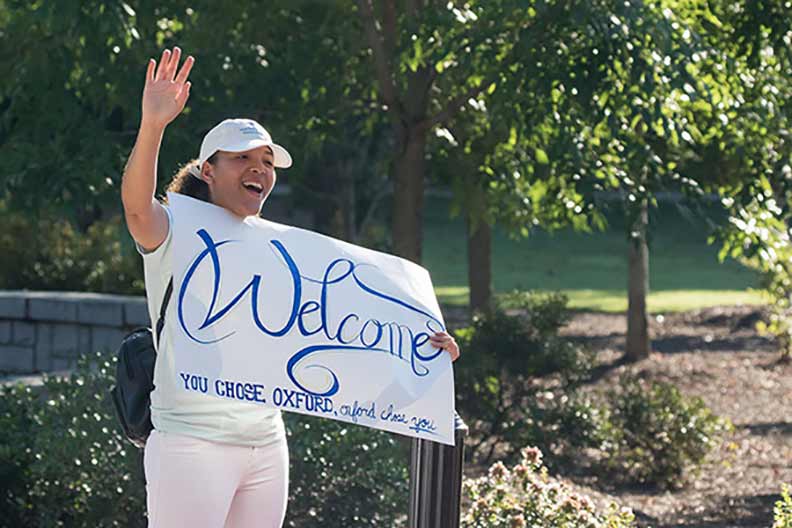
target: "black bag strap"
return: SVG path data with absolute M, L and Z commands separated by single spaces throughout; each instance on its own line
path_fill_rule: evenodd
M 155 343 L 158 348 L 159 344 L 161 333 L 164 327 L 165 317 L 166 312 L 169 301 L 172 294 L 173 286 L 173 277 L 171 277 L 167 286 L 161 306 L 160 311 L 159 318 L 156 325 L 156 341 Z

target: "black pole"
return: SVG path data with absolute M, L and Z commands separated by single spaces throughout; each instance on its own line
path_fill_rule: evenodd
M 408 528 L 458 528 L 460 519 L 460 505 L 464 447 L 464 441 L 469 429 L 456 412 L 455 414 L 455 446 L 450 446 L 423 439 L 413 439 L 411 447 L 410 482 L 410 504 L 408 518 Z

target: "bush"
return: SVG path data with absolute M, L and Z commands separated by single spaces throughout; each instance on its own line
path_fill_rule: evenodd
M 286 526 L 300 528 L 325 527 L 329 528 L 362 527 L 394 527 L 398 518 L 406 514 L 409 491 L 409 444 L 393 434 L 330 420 L 284 413 L 288 433 L 292 476 Z
M 589 369 L 592 356 L 581 348 L 558 336 L 558 330 L 568 321 L 567 298 L 559 294 L 511 294 L 491 314 L 475 316 L 472 326 L 457 331 L 456 335 L 466 356 L 455 369 L 457 403 L 461 413 L 469 423 L 471 430 L 470 455 L 488 462 L 499 448 L 505 451 L 506 459 L 515 455 L 519 446 L 531 444 L 547 449 L 555 436 L 552 430 L 559 425 L 551 422 L 562 417 L 572 419 L 564 414 L 565 395 Z M 539 378 L 554 378 L 540 383 Z
M 29 387 L 20 386 L 0 387 L 0 491 L 0 526 L 23 526 L 21 514 L 24 508 L 25 482 L 24 473 L 33 460 L 32 450 L 29 445 L 29 434 L 33 426 L 32 418 L 28 412 L 32 407 L 33 394 Z
M 142 269 L 139 257 L 120 217 L 96 222 L 86 229 L 80 229 L 69 220 L 40 211 L 36 218 L 9 211 L 0 201 L 0 223 L 4 229 L 0 233 L 0 253 L 4 256 L 0 263 L 0 289 L 23 289 L 88 291 L 109 293 L 140 294 L 144 291 Z
M 628 509 L 620 509 L 613 502 L 607 512 L 598 512 L 589 498 L 572 492 L 566 485 L 549 477 L 546 469 L 542 464 L 542 452 L 536 448 L 522 449 L 522 461 L 510 470 L 501 462 L 495 463 L 489 470 L 488 476 L 464 481 L 464 488 L 471 505 L 462 517 L 461 527 L 466 528 L 521 528 L 539 526 L 551 526 L 557 528 L 619 528 L 633 526 L 634 514 Z
M 593 454 L 591 462 L 624 483 L 637 483 L 668 487 L 682 484 L 685 472 L 697 467 L 718 443 L 720 437 L 731 425 L 714 415 L 699 398 L 684 398 L 674 386 L 663 383 L 646 383 L 634 378 L 622 378 L 620 388 L 602 397 L 579 392 L 580 384 L 590 373 L 594 355 L 557 335 L 568 319 L 567 299 L 561 294 L 542 295 L 519 293 L 504 297 L 491 315 L 475 317 L 472 326 L 456 332 L 466 357 L 456 368 L 456 390 L 458 407 L 471 428 L 469 454 L 480 461 L 489 462 L 496 454 L 507 462 L 515 457 L 520 445 L 538 445 L 554 466 L 573 461 L 578 467 L 585 454 Z
M 21 386 L 0 388 L 0 482 L 3 492 L 0 505 L 0 526 L 134 527 L 145 526 L 145 496 L 138 451 L 124 438 L 116 421 L 108 393 L 114 381 L 115 359 L 104 354 L 81 359 L 75 372 L 68 378 L 46 378 L 42 388 L 35 390 Z M 288 518 L 288 526 L 393 526 L 396 519 L 406 511 L 408 455 L 394 436 L 364 428 L 285 413 L 292 466 Z
M 5 519 L 19 519 L 7 526 L 90 526 L 95 527 L 118 526 L 145 526 L 145 498 L 137 451 L 120 433 L 107 394 L 115 369 L 112 362 L 101 356 L 95 356 L 93 369 L 85 357 L 70 378 L 46 378 L 43 387 L 36 391 L 20 387 L 5 390 L 0 398 L 12 417 L 22 404 L 28 419 L 17 420 L 16 430 L 24 431 L 25 442 L 12 444 L 12 449 L 27 456 L 14 458 L 8 466 L 17 477 L 7 502 L 14 511 Z M 8 398 L 13 393 L 24 393 L 28 398 Z
M 790 494 L 790 490 L 791 486 L 785 484 L 782 488 L 782 498 L 775 503 L 774 510 L 774 521 L 773 528 L 792 528 L 792 497 Z
M 609 392 L 609 414 L 602 437 L 607 439 L 602 449 L 608 454 L 607 464 L 617 477 L 624 481 L 670 487 L 682 485 L 685 471 L 697 467 L 711 450 L 717 446 L 722 435 L 731 429 L 731 423 L 714 415 L 701 398 L 685 398 L 675 386 L 660 382 L 649 383 L 633 377 L 625 377 L 620 382 L 621 389 Z
M 536 422 L 543 426 L 542 431 L 547 438 L 543 445 L 552 446 L 555 452 L 564 459 L 571 458 L 574 464 L 579 463 L 581 449 L 586 448 L 600 449 L 606 444 L 609 427 L 608 421 L 610 413 L 608 408 L 593 397 L 574 390 L 568 394 L 563 393 L 555 397 L 552 402 L 542 409 L 543 415 L 542 420 Z

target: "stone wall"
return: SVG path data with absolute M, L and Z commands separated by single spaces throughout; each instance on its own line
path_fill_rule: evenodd
M 116 350 L 123 335 L 133 328 L 150 324 L 145 298 L 141 297 L 84 293 L 56 292 L 0 291 L 0 373 L 26 373 L 60 371 L 73 367 L 78 356 L 102 350 Z

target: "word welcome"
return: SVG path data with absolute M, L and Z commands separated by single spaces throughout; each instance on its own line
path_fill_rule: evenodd
M 228 402 L 237 402 L 332 419 L 453 445 L 453 369 L 448 354 L 432 346 L 430 337 L 445 327 L 429 273 L 415 263 L 316 233 L 254 217 L 240 219 L 223 208 L 176 193 L 168 193 L 168 207 L 173 232 L 170 253 L 174 282 L 174 293 L 166 331 L 171 340 L 176 389 Z
M 286 363 L 286 371 L 292 382 L 304 392 L 318 396 L 332 396 L 339 391 L 339 379 L 332 370 L 322 365 L 311 365 L 325 370 L 333 380 L 327 389 L 321 390 L 305 386 L 296 375 L 297 367 L 308 358 L 326 351 L 361 351 L 386 353 L 409 364 L 412 374 L 421 378 L 431 372 L 425 364 L 437 358 L 443 350 L 430 347 L 429 353 L 422 353 L 421 348 L 428 343 L 432 334 L 444 329 L 442 322 L 428 312 L 405 301 L 378 291 L 363 281 L 357 273 L 359 265 L 347 258 L 335 258 L 327 266 L 321 279 L 310 278 L 303 275 L 294 259 L 282 242 L 274 239 L 269 242 L 282 258 L 288 268 L 292 283 L 291 311 L 285 321 L 274 327 L 268 327 L 261 319 L 260 307 L 261 274 L 254 274 L 248 283 L 225 306 L 217 307 L 217 300 L 223 277 L 220 255 L 220 249 L 235 241 L 229 240 L 215 241 L 206 230 L 200 229 L 196 233 L 206 246 L 189 267 L 181 284 L 178 300 L 178 320 L 185 334 L 197 344 L 210 344 L 219 342 L 233 335 L 234 331 L 213 340 L 202 340 L 189 329 L 184 317 L 184 303 L 190 291 L 190 285 L 200 265 L 208 258 L 211 265 L 212 297 L 204 318 L 197 330 L 203 330 L 220 321 L 248 295 L 251 319 L 256 328 L 265 335 L 277 338 L 288 334 L 295 328 L 303 338 L 322 333 L 325 343 L 304 347 L 292 355 Z M 401 309 L 425 316 L 424 325 L 427 331 L 413 332 L 412 328 L 394 321 L 380 321 L 375 318 L 366 318 L 355 312 L 344 313 L 335 326 L 329 324 L 328 308 L 333 292 L 332 286 L 349 280 L 362 292 Z M 318 299 L 303 299 L 303 280 L 320 285 Z

